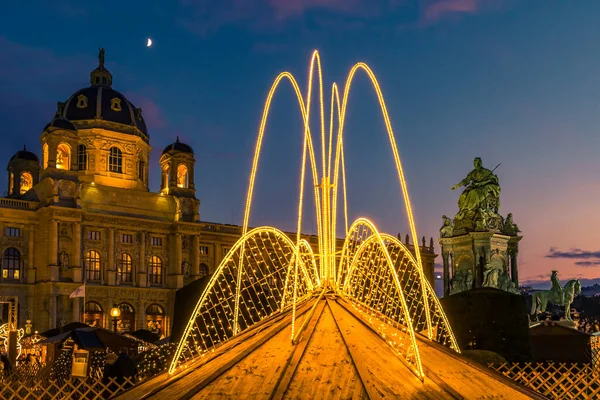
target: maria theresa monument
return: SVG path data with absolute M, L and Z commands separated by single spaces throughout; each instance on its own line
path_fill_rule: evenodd
M 453 219 L 443 216 L 443 225 L 440 230 L 440 243 L 442 250 L 444 282 L 444 296 L 450 295 L 474 288 L 491 287 L 518 294 L 518 266 L 517 262 L 518 244 L 522 238 L 510 212 L 504 217 L 499 213 L 501 188 L 495 170 L 490 170 L 483 167 L 481 158 L 474 158 L 474 169 L 461 181 L 450 189 L 454 190 L 465 187 L 458 200 L 458 211 Z

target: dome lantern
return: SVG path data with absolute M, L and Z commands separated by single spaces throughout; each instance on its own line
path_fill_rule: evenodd
M 99 60 L 99 64 L 97 68 L 90 73 L 90 82 L 91 86 L 104 86 L 110 88 L 112 87 L 112 74 L 106 69 L 104 65 L 105 57 L 105 48 L 99 49 L 99 54 L 98 58 Z

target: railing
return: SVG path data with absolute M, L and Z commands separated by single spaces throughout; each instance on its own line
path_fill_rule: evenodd
M 237 234 L 241 234 L 241 227 L 237 226 L 233 226 L 216 224 L 203 224 L 202 228 L 200 228 L 204 231 L 217 232 L 221 232 Z
M 600 398 L 600 370 L 596 369 L 590 364 L 540 362 L 538 363 L 504 363 L 499 365 L 489 364 L 488 367 L 550 399 L 570 400 L 575 399 L 593 399 Z
M 27 209 L 35 209 L 35 204 L 37 203 L 24 200 L 13 199 L 5 198 L 0 198 L 0 207 L 12 208 Z

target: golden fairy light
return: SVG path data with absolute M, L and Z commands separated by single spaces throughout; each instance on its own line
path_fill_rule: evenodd
M 343 140 L 345 117 L 350 90 L 356 73 L 361 69 L 368 76 L 377 95 L 397 172 L 413 243 L 418 241 L 410 200 L 398 149 L 381 89 L 374 74 L 366 64 L 358 63 L 351 68 L 341 96 L 337 84 L 332 85 L 328 125 L 325 116 L 325 100 L 320 55 L 315 50 L 310 61 L 306 99 L 292 73 L 283 72 L 277 76 L 267 96 L 259 127 L 250 176 L 243 222 L 242 236 L 220 264 L 200 298 L 188 323 L 169 369 L 171 375 L 180 367 L 184 368 L 218 345 L 239 334 L 255 324 L 284 312 L 291 311 L 291 343 L 296 343 L 296 307 L 314 296 L 330 290 L 349 301 L 354 308 L 411 367 L 419 379 L 424 377 L 415 334 L 419 332 L 459 352 L 458 345 L 436 295 L 423 273 L 419 245 L 414 245 L 414 255 L 396 238 L 379 232 L 371 221 L 360 217 L 349 227 Z M 256 175 L 272 99 L 280 84 L 286 79 L 294 89 L 303 120 L 304 136 L 301 163 L 296 237 L 295 241 L 275 227 L 261 227 L 248 230 Z M 318 252 L 314 252 L 310 245 L 301 235 L 307 160 L 310 166 L 317 224 Z M 314 76 L 318 79 L 319 120 L 321 152 L 318 166 L 310 126 Z M 336 239 L 339 189 L 342 190 L 345 239 L 341 252 L 337 252 Z

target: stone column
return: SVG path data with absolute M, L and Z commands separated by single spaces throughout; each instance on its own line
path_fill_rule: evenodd
M 81 257 L 82 253 L 81 244 L 81 223 L 75 222 L 73 225 L 73 246 L 72 263 L 71 267 L 73 268 L 73 281 L 76 283 L 82 283 L 82 268 Z
M 108 233 L 108 244 L 107 271 L 106 278 L 109 286 L 112 286 L 116 284 L 116 278 L 115 253 L 115 236 L 113 228 L 109 228 Z
M 449 296 L 450 292 L 451 284 L 450 278 L 449 261 L 449 253 L 447 252 L 443 252 L 442 256 L 443 264 L 443 273 L 444 293 L 444 297 L 445 297 Z
M 482 255 L 481 251 L 476 249 L 474 252 L 473 279 L 473 286 L 474 288 L 478 288 L 482 286 L 483 282 L 481 278 L 482 272 L 481 259 Z
M 72 299 L 72 322 L 81 322 L 80 319 L 80 299 L 81 298 L 77 297 Z
M 34 257 L 35 255 L 35 225 L 30 225 L 29 235 L 28 252 L 28 265 L 27 270 L 26 277 L 25 281 L 29 284 L 35 284 L 36 278 L 36 273 Z
M 514 249 L 510 254 L 511 272 L 511 277 L 513 282 L 517 288 L 519 287 L 518 268 L 517 262 L 518 250 Z
M 56 327 L 57 323 L 57 296 L 53 294 L 51 294 L 49 300 L 49 329 L 52 329 Z
M 191 247 L 192 245 L 191 254 L 191 275 L 196 278 L 199 274 L 199 236 L 195 235 L 193 237 L 192 235 Z
M 60 278 L 58 260 L 58 227 L 59 223 L 57 219 L 52 219 L 50 223 L 50 235 L 49 242 L 50 240 L 49 257 L 48 261 L 49 265 L 49 269 L 50 281 L 58 281 Z
M 146 232 L 142 231 L 139 236 L 140 236 L 139 257 L 138 283 L 138 287 L 147 287 L 146 254 Z
M 170 259 L 172 260 L 171 269 L 170 273 L 168 273 L 168 286 L 171 288 L 179 288 L 183 286 L 183 275 L 181 270 L 182 258 L 182 235 L 178 233 L 173 235 L 173 244 L 174 248 L 172 248 L 173 252 L 172 251 L 173 257 Z
M 58 265 L 58 235 L 59 237 L 58 228 L 58 220 L 54 219 L 51 222 L 51 230 L 50 234 L 51 238 L 50 255 L 49 263 L 52 267 Z

